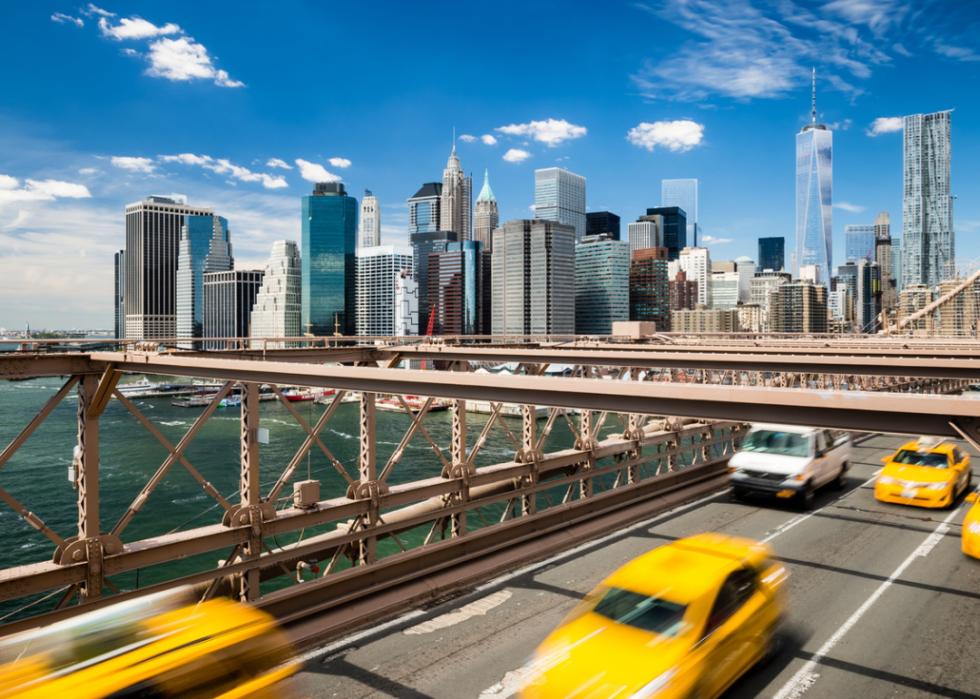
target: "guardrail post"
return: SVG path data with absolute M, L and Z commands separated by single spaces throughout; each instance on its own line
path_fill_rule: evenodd
M 592 452 L 594 448 L 592 411 L 584 408 L 580 413 L 579 434 L 577 448 L 589 452 L 586 458 L 578 467 L 580 472 L 587 474 L 591 471 L 594 461 Z M 586 475 L 579 482 L 579 499 L 591 497 L 593 490 L 592 478 Z
M 536 406 L 531 405 L 521 405 L 522 433 L 521 448 L 517 455 L 517 460 L 522 463 L 530 464 L 531 473 L 523 479 L 523 485 L 535 485 L 538 479 L 536 446 L 537 442 Z M 536 510 L 536 492 L 521 494 L 521 515 L 535 514 Z
M 360 440 L 359 459 L 359 481 L 362 486 L 368 483 L 368 487 L 377 486 L 376 453 L 376 393 L 361 392 L 360 396 L 359 409 L 360 424 L 359 435 Z M 367 565 L 376 561 L 376 549 L 377 539 L 373 536 L 368 536 L 358 540 L 356 554 L 358 565 Z M 360 530 L 372 529 L 376 524 L 378 517 L 376 506 L 372 504 L 369 514 L 361 517 Z M 377 499 L 372 498 L 372 503 Z
M 472 467 L 467 463 L 467 439 L 466 408 L 464 400 L 454 400 L 451 404 L 451 458 L 452 476 L 463 478 L 459 494 L 457 498 L 460 503 L 465 503 L 469 498 L 469 475 Z M 465 535 L 467 527 L 465 510 L 451 515 L 450 531 L 453 538 Z
M 240 508 L 248 512 L 248 520 L 251 525 L 248 542 L 242 548 L 242 560 L 257 559 L 261 553 L 261 529 L 262 525 L 259 447 L 257 436 L 259 421 L 258 384 L 251 382 L 242 384 L 242 393 L 240 427 L 241 441 Z M 258 567 L 245 571 L 240 577 L 239 596 L 242 601 L 251 601 L 258 598 L 260 578 Z
M 77 442 L 74 465 L 76 470 L 78 517 L 77 540 L 84 548 L 73 548 L 72 560 L 87 560 L 87 580 L 79 587 L 79 600 L 83 602 L 100 597 L 104 579 L 104 569 L 102 564 L 103 552 L 99 538 L 100 532 L 100 468 L 99 413 L 90 409 L 95 399 L 100 379 L 94 375 L 87 375 L 82 377 L 78 384 L 77 433 Z

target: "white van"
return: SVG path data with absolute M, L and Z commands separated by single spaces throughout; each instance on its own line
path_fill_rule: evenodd
M 832 483 L 838 488 L 844 487 L 846 473 L 851 457 L 851 441 L 848 433 L 835 433 L 827 429 L 773 424 L 755 424 L 747 433 L 738 451 L 729 461 L 733 499 L 739 499 L 750 494 L 772 495 L 778 498 L 796 500 L 803 509 L 810 508 L 815 490 Z

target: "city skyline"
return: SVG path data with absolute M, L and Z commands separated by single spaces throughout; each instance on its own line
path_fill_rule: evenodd
M 401 47 L 406 28 L 435 20 L 432 9 L 411 13 L 392 5 L 370 41 L 343 37 L 364 15 L 351 6 L 331 13 L 304 7 L 289 17 L 223 17 L 221 33 L 209 30 L 221 8 L 175 6 L 147 8 L 143 19 L 157 29 L 179 24 L 172 34 L 126 38 L 119 28 L 130 14 L 114 4 L 102 30 L 97 17 L 61 3 L 4 8 L 6 28 L 1 56 L 22 66 L 0 116 L 0 296 L 4 301 L 0 326 L 112 327 L 112 254 L 123 247 L 122 207 L 152 194 L 183 193 L 191 206 L 213 209 L 229 219 L 240 267 L 262 268 L 274 239 L 299 240 L 299 200 L 322 171 L 342 177 L 349 192 L 374 191 L 381 203 L 383 244 L 407 242 L 406 200 L 424 182 L 439 180 L 454 125 L 460 159 L 467 176 L 489 168 L 503 221 L 526 217 L 534 195 L 533 169 L 559 165 L 587 179 L 587 211 L 611 210 L 629 222 L 658 204 L 661 179 L 698 178 L 701 231 L 714 259 L 754 256 L 757 237 L 781 236 L 793 241 L 793 136 L 808 120 L 809 68 L 817 63 L 822 121 L 835 131 L 834 249 L 843 250 L 844 225 L 871 223 L 879 210 L 891 213 L 895 232 L 901 230 L 902 136 L 894 122 L 904 115 L 954 108 L 952 178 L 956 204 L 956 251 L 963 264 L 980 257 L 980 206 L 967 195 L 978 187 L 976 98 L 959 88 L 977 79 L 978 64 L 966 38 L 977 19 L 949 4 L 950 27 L 958 19 L 959 36 L 944 25 L 942 47 L 911 27 L 909 17 L 885 2 L 879 17 L 820 10 L 821 19 L 857 31 L 855 46 L 844 46 L 823 30 L 799 28 L 775 10 L 739 4 L 768 16 L 811 48 L 821 46 L 864 65 L 866 75 L 831 66 L 815 52 L 781 53 L 770 75 L 751 82 L 751 60 L 737 91 L 681 59 L 719 44 L 705 37 L 702 23 L 730 10 L 705 2 L 703 19 L 694 20 L 671 2 L 655 12 L 626 3 L 602 9 L 601 20 L 638 46 L 621 59 L 596 59 L 586 47 L 557 58 L 532 45 L 518 57 L 479 53 L 445 76 L 421 75 L 415 62 L 395 69 L 399 81 L 381 70 L 389 51 Z M 286 98 L 308 74 L 302 37 L 324 30 L 348 64 L 360 66 L 366 83 L 341 99 L 311 97 L 310 108 L 297 115 Z M 152 46 L 162 38 L 206 47 L 207 65 L 194 74 L 154 73 Z M 551 3 L 522 10 L 536 18 L 553 17 L 567 30 L 585 32 L 599 11 L 562 13 Z M 556 78 L 543 95 L 535 86 L 496 84 L 529 60 Z M 279 39 L 293 31 L 298 39 L 271 55 L 246 48 L 264 32 Z M 437 18 L 440 24 L 469 37 L 469 7 L 453 19 Z M 504 8 L 484 31 L 531 32 L 509 21 Z M 662 48 L 651 48 L 643 33 L 660 21 L 666 30 Z M 436 59 L 445 49 L 413 46 L 420 59 Z M 928 94 L 901 89 L 915 80 L 931 85 Z M 903 37 L 903 51 L 881 48 L 876 58 L 868 46 L 884 47 Z M 51 20 L 56 12 L 71 15 L 84 26 Z M 172 118 L 174 108 L 196 115 L 192 120 Z M 759 46 L 760 33 L 751 30 L 748 45 Z

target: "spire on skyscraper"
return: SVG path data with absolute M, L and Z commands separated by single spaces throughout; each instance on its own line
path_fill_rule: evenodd
M 816 105 L 816 79 L 815 66 L 812 69 L 812 87 L 811 110 L 811 123 L 816 125 L 816 118 L 817 114 Z
M 485 169 L 485 176 L 483 185 L 476 201 L 496 201 L 494 194 L 490 186 L 489 182 L 488 169 Z

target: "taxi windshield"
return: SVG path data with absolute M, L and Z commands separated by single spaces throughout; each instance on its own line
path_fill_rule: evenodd
M 655 597 L 642 594 L 619 588 L 609 588 L 594 607 L 592 611 L 616 622 L 665 636 L 676 636 L 683 628 L 683 618 L 687 606 Z
M 791 432 L 772 430 L 753 430 L 748 433 L 741 445 L 741 450 L 745 451 L 804 457 L 809 455 L 809 439 L 807 435 Z
M 930 467 L 943 469 L 948 467 L 948 460 L 946 454 L 938 453 L 922 452 L 904 449 L 898 452 L 892 460 L 894 463 Z

